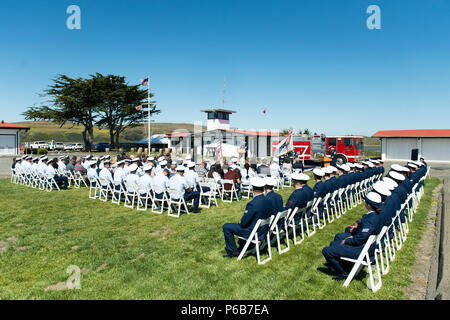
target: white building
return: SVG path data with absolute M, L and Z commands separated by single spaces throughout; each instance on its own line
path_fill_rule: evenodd
M 16 155 L 20 154 L 20 136 L 19 134 L 20 130 L 24 130 L 28 131 L 30 128 L 2 121 L 0 123 L 0 155 Z
M 382 160 L 388 160 L 402 161 L 409 160 L 416 160 L 418 155 L 422 155 L 427 162 L 445 162 L 450 163 L 450 129 L 428 129 L 424 130 L 399 130 L 379 131 L 372 136 L 381 138 L 382 152 Z
M 185 154 L 194 154 L 194 156 L 214 157 L 217 144 L 221 140 L 223 156 L 229 158 L 243 156 L 251 158 L 258 158 L 272 156 L 272 145 L 273 141 L 279 141 L 279 132 L 272 132 L 264 130 L 249 130 L 231 129 L 230 124 L 230 115 L 236 113 L 235 111 L 220 109 L 209 109 L 200 111 L 207 113 L 207 128 L 204 132 L 201 125 L 197 126 L 198 130 L 195 130 L 194 134 L 187 132 L 180 132 L 172 133 L 169 137 L 171 141 L 170 147 L 173 151 Z

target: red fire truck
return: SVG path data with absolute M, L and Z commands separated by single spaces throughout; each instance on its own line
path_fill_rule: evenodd
M 333 158 L 333 153 L 337 159 L 337 163 L 356 162 L 364 159 L 364 144 L 362 136 L 330 136 L 318 135 L 314 136 L 292 135 L 295 154 L 295 158 L 302 160 L 308 164 L 316 164 L 325 156 Z M 272 151 L 274 152 L 279 142 L 275 140 L 272 145 Z M 280 137 L 281 140 L 284 137 Z

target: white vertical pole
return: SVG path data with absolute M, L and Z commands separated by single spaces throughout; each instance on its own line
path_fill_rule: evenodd
M 148 78 L 148 155 L 150 155 L 151 149 L 151 132 L 150 115 L 151 115 L 150 108 L 150 75 Z

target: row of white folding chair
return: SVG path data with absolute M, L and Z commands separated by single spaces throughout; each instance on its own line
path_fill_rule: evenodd
M 417 183 L 413 189 L 412 193 L 408 197 L 397 212 L 389 227 L 385 225 L 379 234 L 370 236 L 357 259 L 353 259 L 341 257 L 342 260 L 348 261 L 354 263 L 352 268 L 343 285 L 347 287 L 355 276 L 359 273 L 363 266 L 367 266 L 369 275 L 368 286 L 373 292 L 378 291 L 382 285 L 381 275 L 386 275 L 389 271 L 389 261 L 395 260 L 395 252 L 401 249 L 402 245 L 406 240 L 406 236 L 409 231 L 408 219 L 410 222 L 417 207 L 416 203 L 417 199 L 416 189 Z M 375 241 L 376 245 L 373 258 L 369 256 L 369 249 Z M 409 217 L 406 217 L 404 223 L 401 222 L 401 212 L 406 210 Z M 373 272 L 372 265 L 375 261 L 376 281 Z M 411 199 L 413 202 L 413 206 L 408 206 Z M 392 229 L 392 240 L 389 234 Z
M 50 192 L 55 189 L 61 191 L 53 176 L 49 174 L 44 174 L 27 169 L 19 171 L 14 169 L 10 169 L 12 170 L 11 175 L 11 182 L 18 184 L 22 184 L 29 187 L 35 188 L 39 188 L 39 190 Z

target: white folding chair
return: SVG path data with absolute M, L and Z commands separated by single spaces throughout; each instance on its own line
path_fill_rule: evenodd
M 217 208 L 218 205 L 216 197 L 215 183 L 213 186 L 211 183 L 205 182 L 199 182 L 200 192 L 200 202 L 199 207 L 210 208 L 211 206 L 211 202 L 215 202 L 214 203 Z M 209 188 L 209 191 L 204 191 L 204 188 Z M 203 200 L 206 200 L 204 204 Z
M 241 184 L 241 192 L 242 198 L 248 199 L 253 195 L 253 191 L 252 186 L 249 182 L 250 181 L 245 181 L 243 180 Z
M 182 193 L 178 190 L 173 189 L 169 189 L 168 194 L 169 192 L 169 202 L 168 215 L 174 217 L 179 218 L 181 214 L 181 212 L 185 212 L 189 215 L 190 214 Z M 173 206 L 174 208 L 175 205 L 177 214 L 173 214 L 172 211 L 174 211 Z
M 389 262 L 389 252 L 388 254 L 389 246 L 389 238 L 387 234 L 388 228 L 387 226 L 384 226 L 381 231 L 376 240 L 377 247 L 375 250 L 375 255 L 379 254 L 380 258 L 381 271 L 383 275 L 387 274 L 389 270 L 390 265 Z
M 46 190 L 48 192 L 54 191 L 53 190 L 55 186 L 57 190 L 60 191 L 60 189 L 58 185 L 54 179 L 54 177 L 49 174 L 46 174 L 46 178 L 47 182 L 45 191 Z
M 237 201 L 238 200 L 237 189 L 236 191 L 235 185 L 233 180 L 229 180 L 225 179 L 223 180 L 222 181 L 222 190 L 221 192 L 222 196 L 221 200 L 224 202 L 230 202 L 230 204 L 233 200 L 233 195 Z M 230 189 L 228 190 L 227 191 L 226 186 L 230 186 Z M 228 194 L 229 196 L 229 201 L 227 198 Z
M 110 184 L 107 180 L 103 178 L 99 178 L 98 181 L 100 185 L 99 188 L 99 200 L 104 201 L 102 202 L 107 202 L 108 200 L 109 195 L 112 194 L 112 190 Z
M 261 265 L 266 263 L 271 260 L 272 256 L 271 257 L 271 252 L 269 232 L 267 230 L 266 234 L 262 235 L 263 239 L 259 241 L 258 230 L 263 227 L 269 224 L 269 228 L 274 216 L 270 217 L 265 219 L 259 219 L 256 223 L 249 237 L 248 238 L 240 237 L 238 238 L 246 241 L 245 244 L 238 257 L 237 260 L 241 260 L 246 253 L 252 253 L 256 252 L 257 260 L 258 264 Z M 268 248 L 268 258 L 261 261 L 260 252 L 267 244 Z M 252 243 L 255 247 L 251 250 L 247 250 Z
M 277 213 L 274 218 L 270 225 L 269 230 L 269 240 L 272 235 L 276 235 L 277 246 L 279 254 L 286 252 L 290 249 L 288 228 L 287 219 L 291 211 L 291 209 L 283 211 Z M 286 247 L 285 249 L 281 249 L 281 238 L 284 234 L 286 241 Z M 282 222 L 282 226 L 281 229 L 278 225 L 281 220 Z
M 100 184 L 96 178 L 92 177 L 88 179 L 90 184 L 89 189 L 89 198 L 92 199 L 97 199 L 99 196 L 100 191 L 98 189 L 100 188 Z
M 320 197 L 317 198 L 314 198 L 311 210 L 312 216 L 312 220 L 314 221 L 314 217 L 316 218 L 316 222 L 313 222 L 314 223 L 312 224 L 317 223 L 317 227 L 320 229 L 323 229 L 326 225 L 326 220 L 324 212 L 323 225 L 321 222 L 320 213 L 318 207 L 322 201 L 322 198 Z
M 166 191 L 164 188 L 157 186 L 154 185 L 152 186 L 153 194 L 152 213 L 162 214 L 166 205 L 168 204 L 168 199 L 166 195 Z M 162 195 L 160 199 L 155 195 Z
M 287 226 L 288 230 L 288 233 L 292 232 L 293 240 L 294 245 L 297 245 L 303 242 L 305 238 L 304 231 L 303 220 L 306 213 L 306 211 L 307 207 L 301 208 L 296 207 L 291 212 L 286 219 Z M 301 234 L 300 232 L 301 239 L 297 241 L 297 228 L 301 228 Z M 297 214 L 301 217 L 298 224 L 295 224 L 295 218 Z
M 137 196 L 137 191 L 136 193 L 137 186 L 133 183 L 129 183 L 131 182 L 124 181 L 125 189 L 125 200 L 124 205 L 125 207 L 133 209 L 134 207 L 135 200 Z
M 368 239 L 361 252 L 357 259 L 353 259 L 345 257 L 340 257 L 340 259 L 350 262 L 354 264 L 344 283 L 344 287 L 348 287 L 353 278 L 357 275 L 364 266 L 368 267 L 369 280 L 368 287 L 374 292 L 378 291 L 382 285 L 381 275 L 378 260 L 375 255 L 372 259 L 369 255 L 369 250 L 371 245 L 376 241 L 377 237 L 376 235 L 371 235 Z M 375 283 L 372 267 L 373 260 L 375 261 L 375 265 L 378 281 Z
M 148 200 L 153 201 L 151 195 L 150 190 L 147 186 L 139 184 L 138 186 L 137 184 L 137 211 L 146 211 L 148 208 Z
M 112 188 L 112 197 L 111 202 L 114 204 L 120 205 L 121 201 L 122 195 L 125 196 L 126 192 L 121 182 L 117 181 L 114 181 L 114 184 Z

